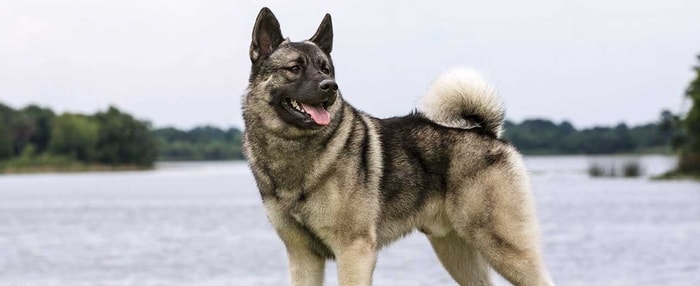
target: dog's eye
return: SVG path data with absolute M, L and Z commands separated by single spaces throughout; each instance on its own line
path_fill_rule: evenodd
M 296 74 L 297 72 L 298 74 L 301 70 L 301 67 L 297 65 L 295 65 L 291 67 L 286 68 L 290 71 Z
M 324 67 L 322 68 L 321 69 L 322 73 L 326 74 L 330 74 L 330 71 L 328 67 Z

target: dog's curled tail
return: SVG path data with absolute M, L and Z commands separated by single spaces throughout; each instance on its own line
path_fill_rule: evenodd
M 505 113 L 503 105 L 493 88 L 474 70 L 466 68 L 453 68 L 443 74 L 435 80 L 420 101 L 418 111 L 424 114 L 428 119 L 446 127 L 466 129 L 481 128 L 497 137 L 501 136 Z

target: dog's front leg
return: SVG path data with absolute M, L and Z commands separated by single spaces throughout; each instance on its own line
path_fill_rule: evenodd
M 282 209 L 274 200 L 268 200 L 265 205 L 268 217 L 285 246 L 287 251 L 288 259 L 288 267 L 292 286 L 322 286 L 324 277 L 325 259 L 311 249 L 312 240 L 307 231 L 304 231 L 296 221 L 284 212 L 279 210 Z
M 311 250 L 311 249 L 304 245 L 287 244 L 287 249 L 289 270 L 292 286 L 322 286 L 325 266 L 325 260 Z
M 371 285 L 373 271 L 375 267 L 377 254 L 376 246 L 376 242 L 369 238 L 365 237 L 361 237 L 354 240 L 339 250 L 336 256 L 337 259 L 339 286 Z

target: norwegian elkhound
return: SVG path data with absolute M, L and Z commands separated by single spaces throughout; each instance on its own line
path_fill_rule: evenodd
M 283 37 L 277 19 L 268 8 L 263 8 L 256 19 L 250 49 L 252 69 L 243 103 L 243 115 L 245 123 L 244 150 L 257 182 L 268 217 L 286 247 L 292 285 L 323 285 L 325 259 L 337 259 L 339 285 L 370 285 L 378 250 L 417 229 L 427 236 L 443 266 L 460 285 L 491 285 L 490 266 L 514 285 L 553 285 L 540 256 L 538 230 L 529 180 L 520 155 L 510 144 L 500 139 L 505 112 L 493 89 L 475 72 L 465 69 L 452 70 L 436 80 L 423 99 L 417 111 L 405 116 L 381 119 L 366 114 L 349 105 L 340 94 L 331 57 L 333 34 L 330 14 L 326 14 L 315 34 L 309 40 L 293 42 Z

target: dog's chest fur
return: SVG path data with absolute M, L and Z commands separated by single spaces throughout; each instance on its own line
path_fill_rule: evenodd
M 329 179 L 319 180 L 319 174 L 314 169 L 315 162 L 318 158 L 312 155 L 320 152 L 320 146 L 313 140 L 288 140 L 265 134 L 253 132 L 247 132 L 246 137 L 245 148 L 259 187 L 262 196 L 267 208 L 274 208 L 276 212 L 290 216 L 300 223 L 304 224 L 309 222 L 310 212 L 306 206 L 310 200 L 316 200 L 328 196 L 329 188 Z
M 344 111 L 340 112 L 336 123 L 315 136 L 292 139 L 283 139 L 267 132 L 261 128 L 248 128 L 245 134 L 244 149 L 256 178 L 269 219 L 278 229 L 287 227 L 291 224 L 298 224 L 307 233 L 311 241 L 335 241 L 338 233 L 356 233 L 360 236 L 368 234 L 366 229 L 372 229 L 373 236 L 376 223 L 380 213 L 379 182 L 382 173 L 379 136 L 370 119 L 363 116 L 347 105 L 343 105 Z M 323 243 L 312 243 L 318 245 Z
M 303 142 L 281 139 L 276 137 L 254 132 L 247 132 L 245 136 L 246 139 L 245 146 L 247 156 L 253 165 L 253 170 L 258 180 L 265 181 L 267 184 L 260 186 L 264 196 L 271 195 L 285 199 L 300 196 L 307 180 L 309 174 L 308 169 L 313 163 L 313 159 L 309 157 L 307 152 L 312 148 Z

